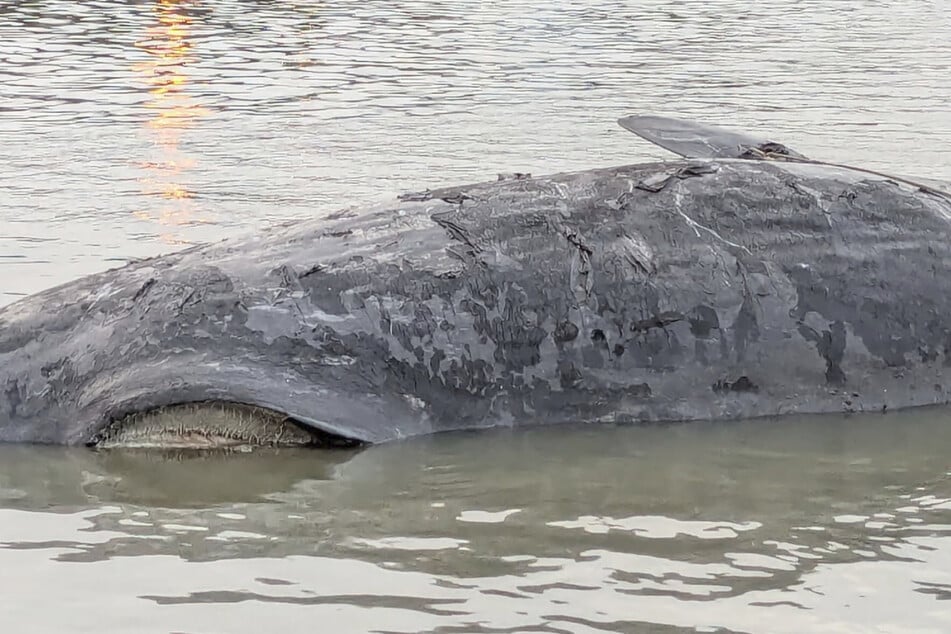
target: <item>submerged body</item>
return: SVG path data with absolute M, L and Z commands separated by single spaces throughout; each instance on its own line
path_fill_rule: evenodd
M 343 212 L 244 239 L 232 239 L 110 270 L 41 293 L 0 310 L 0 441 L 105 444 L 129 421 L 175 405 L 204 402 L 262 408 L 315 436 L 374 443 L 447 430 L 564 422 L 652 422 L 903 408 L 948 403 L 951 394 L 951 199 L 844 167 L 717 158 L 630 166 L 430 191 L 369 210 Z

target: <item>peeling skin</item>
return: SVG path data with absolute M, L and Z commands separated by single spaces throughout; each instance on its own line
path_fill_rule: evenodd
M 0 310 L 0 442 L 95 443 L 122 421 L 181 404 L 214 402 L 260 409 L 319 433 L 372 444 L 447 430 L 579 421 L 598 422 L 680 421 L 843 411 L 875 411 L 947 403 L 951 355 L 951 203 L 947 198 L 860 171 L 807 164 L 721 159 L 626 166 L 536 178 L 523 178 L 422 192 L 367 210 L 344 210 L 326 218 L 276 227 L 264 234 L 228 240 L 130 264 L 39 293 Z M 188 435 L 216 434 L 208 418 L 185 426 Z M 234 422 L 225 424 L 222 437 L 239 433 Z

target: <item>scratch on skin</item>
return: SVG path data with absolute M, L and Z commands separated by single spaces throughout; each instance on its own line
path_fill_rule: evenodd
M 568 193 L 568 189 L 564 184 L 555 182 L 553 185 L 560 198 L 567 200 L 569 198 Z
M 477 253 L 479 250 L 472 241 L 465 228 L 451 220 L 440 214 L 433 214 L 431 217 L 433 221 L 446 230 L 452 238 L 467 245 L 471 250 L 473 254 Z
M 787 185 L 797 193 L 811 197 L 817 206 L 823 213 L 829 228 L 833 230 L 832 214 L 828 207 L 824 204 L 820 193 L 796 181 L 787 181 Z
M 582 241 L 579 235 L 565 228 L 564 233 L 565 238 L 574 246 L 579 249 L 586 258 L 590 258 L 594 251 Z
M 650 175 L 640 180 L 634 187 L 653 193 L 659 192 L 666 188 L 668 184 L 677 179 L 683 180 L 689 178 L 702 176 L 718 172 L 719 168 L 717 165 L 704 162 L 699 163 L 692 163 L 678 169 L 668 170 L 661 171 Z
M 464 192 L 460 192 L 458 193 L 441 197 L 441 200 L 447 203 L 461 206 L 466 200 L 476 200 L 474 197 Z
M 298 336 L 304 331 L 304 325 L 307 321 L 306 316 L 298 300 L 298 294 L 302 289 L 300 282 L 300 277 L 293 268 L 287 265 L 282 265 L 275 272 L 280 276 L 281 285 L 279 290 L 272 305 L 276 305 L 281 304 L 284 298 L 289 298 L 292 305 L 298 316 L 300 323 L 294 335 Z
M 712 236 L 716 239 L 734 249 L 740 250 L 751 256 L 752 252 L 747 248 L 724 238 L 714 230 L 699 223 L 686 214 L 682 209 L 682 192 L 679 188 L 675 193 L 674 198 L 677 212 L 694 231 L 697 237 L 701 238 L 701 231 L 705 232 Z
M 136 293 L 133 297 L 133 302 L 135 302 L 142 298 L 156 283 L 156 278 L 149 278 Z
M 624 259 L 637 271 L 644 275 L 650 276 L 657 273 L 657 268 L 652 251 L 649 246 L 645 243 L 641 237 L 635 238 L 629 235 L 623 235 L 619 237 L 618 243 L 621 245 Z
M 304 271 L 298 275 L 298 279 L 302 279 L 314 274 L 318 273 L 324 270 L 323 266 L 319 264 L 315 264 Z
M 584 243 L 580 235 L 574 231 L 566 227 L 562 226 L 560 230 L 562 234 L 566 239 L 578 252 L 578 260 L 580 265 L 577 271 L 577 275 L 582 278 L 579 285 L 583 289 L 585 298 L 590 297 L 593 286 L 593 281 L 591 277 L 591 271 L 590 260 L 593 253 L 593 249 Z
M 195 296 L 197 293 L 197 289 L 191 287 L 190 291 L 180 303 L 178 309 L 180 314 L 184 309 Z

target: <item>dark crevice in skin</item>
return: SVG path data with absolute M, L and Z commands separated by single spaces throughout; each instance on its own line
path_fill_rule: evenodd
M 324 267 L 318 264 L 315 264 L 298 275 L 298 279 L 302 279 L 317 273 L 323 271 Z
M 135 302 L 142 298 L 156 282 L 156 278 L 149 278 L 140 288 L 133 297 L 131 301 Z
M 594 252 L 592 248 L 584 243 L 583 239 L 577 232 L 566 229 L 564 234 L 569 243 L 578 249 L 582 253 L 584 258 L 590 258 Z
M 667 311 L 646 319 L 634 321 L 629 328 L 633 332 L 641 332 L 656 328 L 664 328 L 674 323 L 684 320 L 687 317 L 681 313 L 674 311 Z
M 452 239 L 459 241 L 469 247 L 471 251 L 469 255 L 475 255 L 479 250 L 472 241 L 465 228 L 447 217 L 445 214 L 435 214 L 431 216 L 432 220 L 445 229 Z
M 690 164 L 671 172 L 655 174 L 638 182 L 635 188 L 652 193 L 657 193 L 665 189 L 669 183 L 676 179 L 682 180 L 693 177 L 716 173 L 719 168 L 715 165 L 703 163 Z
M 123 434 L 136 425 L 150 425 L 142 422 L 154 416 L 174 415 L 178 412 L 189 409 L 195 410 L 180 415 L 195 418 L 182 427 L 183 434 L 190 436 L 217 437 L 233 441 L 242 446 L 283 446 L 303 448 L 334 449 L 352 449 L 367 445 L 362 441 L 337 434 L 309 425 L 275 410 L 245 403 L 225 401 L 188 401 L 139 410 L 130 410 L 113 416 L 84 444 L 90 448 L 101 448 L 110 442 L 119 441 L 114 447 L 122 448 Z M 230 428 L 213 428 L 209 425 L 202 429 L 202 408 L 209 410 L 231 410 L 234 419 Z M 293 443 L 281 444 L 281 438 L 269 439 L 256 433 L 255 426 L 260 431 L 267 431 L 266 426 L 275 424 L 292 426 L 299 434 Z M 223 443 L 220 447 L 196 445 L 194 449 L 229 449 L 228 445 Z M 239 415 L 258 420 L 249 425 L 238 420 Z M 152 422 L 151 425 L 174 432 L 175 428 Z M 307 438 L 306 442 L 301 442 L 300 438 Z M 241 429 L 243 423 L 247 429 Z
M 846 384 L 846 376 L 841 366 L 846 346 L 846 334 L 844 324 L 840 321 L 834 321 L 829 330 L 824 330 L 820 333 L 805 324 L 801 324 L 798 329 L 803 338 L 815 343 L 817 351 L 826 363 L 826 379 L 828 384 L 832 386 L 840 386 Z
M 592 273 L 592 258 L 594 254 L 593 248 L 587 245 L 580 233 L 571 228 L 560 226 L 560 231 L 576 253 L 576 267 L 573 271 L 571 285 L 578 301 L 590 298 L 594 284 Z
M 8 414 L 11 416 L 15 415 L 22 401 L 20 394 L 20 387 L 18 381 L 14 379 L 9 379 L 5 389 L 8 405 Z
M 748 376 L 744 375 L 734 381 L 730 381 L 726 379 L 719 380 L 712 385 L 712 389 L 715 393 L 732 392 L 748 392 L 755 393 L 759 391 L 759 388 Z
M 475 200 L 472 196 L 464 192 L 460 192 L 456 193 L 450 194 L 441 197 L 441 200 L 450 204 L 458 205 L 462 205 L 464 201 L 469 200 Z

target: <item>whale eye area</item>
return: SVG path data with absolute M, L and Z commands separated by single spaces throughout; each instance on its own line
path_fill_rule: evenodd
M 131 413 L 114 418 L 86 444 L 91 447 L 106 449 L 122 448 L 139 449 L 178 449 L 250 451 L 257 447 L 344 448 L 359 446 L 357 441 L 308 427 L 277 411 L 252 405 L 219 401 L 210 401 L 169 405 Z

